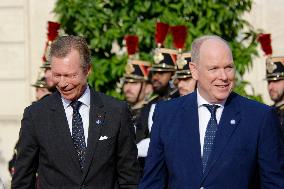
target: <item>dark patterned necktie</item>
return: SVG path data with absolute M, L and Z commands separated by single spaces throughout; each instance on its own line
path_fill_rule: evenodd
M 203 173 L 205 172 L 207 163 L 211 152 L 213 147 L 215 135 L 217 130 L 217 126 L 216 113 L 217 108 L 219 108 L 219 106 L 218 105 L 214 105 L 204 104 L 205 107 L 210 111 L 211 115 L 211 117 L 207 125 L 207 126 L 205 134 L 203 150 L 203 155 L 202 159 L 203 167 Z
M 81 169 L 83 169 L 84 164 L 85 160 L 86 146 L 85 140 L 84 131 L 83 125 L 82 118 L 79 112 L 79 109 L 82 104 L 82 102 L 78 101 L 74 101 L 69 104 L 71 105 L 73 109 L 72 126 L 72 137 L 75 149 L 77 153 L 79 160 Z

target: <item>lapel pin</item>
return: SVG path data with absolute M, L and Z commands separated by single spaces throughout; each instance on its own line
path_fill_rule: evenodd
M 102 115 L 97 115 L 97 119 L 96 122 L 97 126 L 100 126 L 102 123 Z
M 237 123 L 236 122 L 235 120 L 231 120 L 230 123 L 231 124 L 233 125 Z
M 101 124 L 101 120 L 96 120 L 96 124 L 99 125 Z

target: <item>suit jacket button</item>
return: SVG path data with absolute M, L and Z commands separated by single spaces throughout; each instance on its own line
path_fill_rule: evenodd
M 202 189 L 206 189 L 203 187 L 199 188 Z

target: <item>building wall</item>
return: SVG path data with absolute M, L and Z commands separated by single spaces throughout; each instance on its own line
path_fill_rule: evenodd
M 273 56 L 284 56 L 284 26 L 283 22 L 284 14 L 282 7 L 284 7 L 284 0 L 273 0 L 269 1 L 265 0 L 254 0 L 251 12 L 245 15 L 245 18 L 251 23 L 254 28 L 258 29 L 262 29 L 262 33 L 271 33 L 272 42 Z M 267 82 L 264 80 L 265 76 L 265 61 L 266 57 L 261 49 L 260 44 L 258 47 L 259 57 L 255 57 L 252 69 L 246 74 L 243 78 L 251 82 L 255 92 L 262 95 L 265 103 L 270 104 L 274 104 L 270 99 L 267 89 Z
M 34 89 L 29 85 L 36 80 L 41 62 L 46 36 L 47 28 L 47 20 L 55 20 L 52 11 L 56 0 L 0 0 L 0 7 L 0 86 L 1 90 L 0 97 L 1 101 L 0 112 L 0 177 L 4 180 L 8 189 L 11 178 L 7 170 L 7 165 L 8 161 L 12 156 L 14 146 L 18 137 L 20 122 L 24 108 L 30 104 L 34 99 Z M 284 0 L 273 0 L 269 1 L 263 0 L 254 0 L 252 12 L 244 16 L 255 28 L 262 28 L 264 32 L 272 34 L 273 55 L 284 55 L 284 27 L 281 20 L 284 16 L 284 12 L 280 10 L 284 5 Z M 266 88 L 267 83 L 263 79 L 265 76 L 265 58 L 259 47 L 259 52 L 260 56 L 254 60 L 253 68 L 245 75 L 245 79 L 250 81 L 256 93 L 262 94 L 266 103 L 271 104 Z
M 12 156 L 14 146 L 18 137 L 20 122 L 24 108 L 30 104 L 34 98 L 34 89 L 29 85 L 34 82 L 35 82 L 41 62 L 41 57 L 43 53 L 47 29 L 46 30 L 47 20 L 53 20 L 52 10 L 56 0 L 47 0 L 43 1 L 35 0 L 1 0 L 0 4 L 0 87 L 1 91 L 0 96 L 1 101 L 0 112 L 0 176 L 4 181 L 8 189 L 11 177 L 10 179 L 7 162 Z

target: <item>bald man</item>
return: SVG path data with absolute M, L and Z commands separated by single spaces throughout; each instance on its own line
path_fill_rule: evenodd
M 284 189 L 284 148 L 277 116 L 271 107 L 245 98 L 233 92 L 235 76 L 235 69 L 231 50 L 227 42 L 218 36 L 204 36 L 194 40 L 192 47 L 192 62 L 190 66 L 192 76 L 197 82 L 197 90 L 191 94 L 169 101 L 157 104 L 154 115 L 154 121 L 151 134 L 151 140 L 143 178 L 138 189 L 158 189 L 165 188 L 178 189 L 182 188 L 193 189 L 201 188 L 216 189 L 252 189 L 256 188 L 279 189 Z

